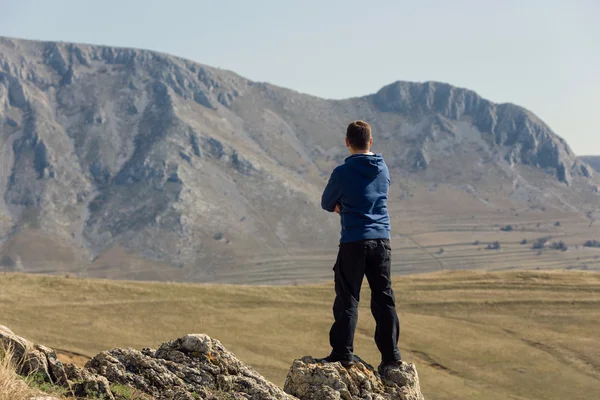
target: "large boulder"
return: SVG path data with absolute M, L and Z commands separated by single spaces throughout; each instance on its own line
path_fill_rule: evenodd
M 163 344 L 158 350 L 146 349 L 139 351 L 132 349 L 115 349 L 103 352 L 88 361 L 85 368 L 93 373 L 106 377 L 110 382 L 133 387 L 158 399 L 169 399 L 192 400 L 197 398 L 208 399 L 252 399 L 259 400 L 282 399 L 294 399 L 282 390 L 267 380 L 252 368 L 240 361 L 217 340 L 201 334 L 192 334 Z
M 299 360 L 295 360 L 288 374 L 284 388 L 285 392 L 303 400 L 425 400 L 420 390 L 418 375 L 414 364 L 404 363 L 398 367 L 389 367 L 383 370 L 381 376 L 370 365 L 359 359 L 357 363 L 349 368 L 345 368 L 339 363 L 331 363 L 321 364 L 317 362 L 309 355 Z

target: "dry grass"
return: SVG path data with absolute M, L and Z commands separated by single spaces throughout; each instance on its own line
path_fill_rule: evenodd
M 428 400 L 451 399 L 593 399 L 600 389 L 600 273 L 567 271 L 532 272 L 447 272 L 393 278 L 402 330 L 400 344 L 405 359 L 416 363 L 421 377 L 423 391 Z M 44 344 L 91 356 L 106 348 L 130 346 L 139 349 L 190 333 L 206 333 L 220 340 L 232 353 L 281 386 L 293 359 L 309 354 L 317 356 L 327 355 L 333 288 L 331 284 L 300 286 L 235 286 L 107 281 L 14 274 L 0 275 L 0 323 L 9 326 L 15 333 Z M 357 354 L 371 363 L 378 363 L 378 354 L 372 338 L 374 326 L 368 307 L 369 294 L 366 287 L 361 304 L 355 347 Z
M 65 397 L 67 390 L 53 385 L 39 378 L 37 374 L 33 373 L 28 376 L 20 376 L 17 371 L 21 368 L 20 361 L 16 359 L 13 350 L 10 346 L 6 348 L 0 342 L 0 400 L 28 400 L 35 397 L 40 396 L 44 398 L 49 396 L 63 400 L 77 400 L 69 396 Z
M 6 349 L 0 348 L 0 400 L 27 400 L 36 395 L 40 394 L 40 392 L 32 388 L 17 374 L 15 362 L 11 348 Z
M 600 249 L 582 248 L 585 240 L 600 239 L 600 224 L 580 213 L 561 211 L 551 207 L 544 211 L 529 208 L 515 209 L 510 203 L 493 206 L 482 202 L 465 193 L 438 189 L 432 192 L 424 188 L 416 188 L 410 192 L 415 195 L 401 204 L 390 202 L 390 214 L 392 218 L 393 274 L 427 273 L 443 270 L 482 270 L 486 271 L 552 269 L 583 269 L 600 271 Z M 26 272 L 99 278 L 189 282 L 195 279 L 215 283 L 256 284 L 309 284 L 329 280 L 337 249 L 336 243 L 338 232 L 327 238 L 313 238 L 310 244 L 299 242 L 291 238 L 284 251 L 268 247 L 245 246 L 241 243 L 233 242 L 229 245 L 211 239 L 206 245 L 226 246 L 217 250 L 218 257 L 208 263 L 192 264 L 176 268 L 150 261 L 118 247 L 109 249 L 90 264 L 86 258 L 78 258 L 57 236 L 34 229 L 23 229 L 0 248 L 1 255 L 21 260 L 22 272 Z M 533 240 L 550 235 L 553 241 L 564 241 L 569 247 L 568 251 L 545 250 L 540 253 L 530 247 Z M 501 250 L 486 250 L 487 243 L 500 241 Z M 510 224 L 514 230 L 504 233 L 501 228 Z M 322 218 L 327 220 L 338 218 L 323 212 Z M 520 244 L 523 239 L 527 240 L 527 245 Z

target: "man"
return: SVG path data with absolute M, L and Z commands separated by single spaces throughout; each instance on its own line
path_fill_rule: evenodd
M 345 163 L 335 168 L 322 195 L 321 204 L 326 211 L 339 213 L 341 222 L 341 236 L 337 258 L 334 268 L 334 276 L 336 297 L 333 306 L 334 322 L 330 331 L 330 343 L 332 350 L 329 356 L 319 361 L 324 362 L 341 362 L 345 368 L 354 365 L 353 342 L 358 316 L 358 307 L 362 282 L 365 274 L 371 289 L 371 312 L 376 322 L 375 341 L 382 357 L 379 372 L 389 366 L 399 365 L 402 356 L 397 346 L 399 335 L 399 322 L 395 307 L 395 299 L 391 284 L 390 269 L 391 265 L 390 222 L 387 206 L 387 199 L 390 182 L 389 172 L 381 154 L 375 154 L 370 151 L 373 141 L 369 124 L 359 120 L 348 124 L 346 135 L 346 145 L 351 155 L 345 159 Z

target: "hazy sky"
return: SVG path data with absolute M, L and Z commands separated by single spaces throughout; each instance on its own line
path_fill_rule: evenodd
M 339 98 L 369 94 L 396 80 L 426 81 L 436 80 L 471 89 L 494 102 L 512 102 L 526 107 L 546 121 L 555 132 L 564 137 L 578 154 L 600 154 L 600 0 L 414 0 L 360 1 L 356 0 L 312 1 L 256 0 L 252 1 L 150 0 L 91 1 L 83 0 L 0 0 L 0 35 L 36 39 L 69 41 L 153 49 L 184 57 L 209 65 L 229 69 L 253 80 L 265 81 L 322 97 Z

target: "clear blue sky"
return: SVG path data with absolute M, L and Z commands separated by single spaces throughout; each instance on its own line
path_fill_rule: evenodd
M 472 89 L 492 101 L 516 103 L 530 109 L 548 123 L 553 130 L 567 140 L 578 154 L 600 154 L 600 0 L 392 0 L 367 2 L 363 0 L 313 1 L 257 0 L 253 1 L 151 0 L 89 1 L 83 0 L 0 0 L 0 35 L 36 39 L 69 41 L 153 49 L 184 57 L 206 64 L 232 70 L 250 79 L 269 82 L 326 98 L 342 98 L 372 93 L 395 80 L 423 81 L 437 80 Z

